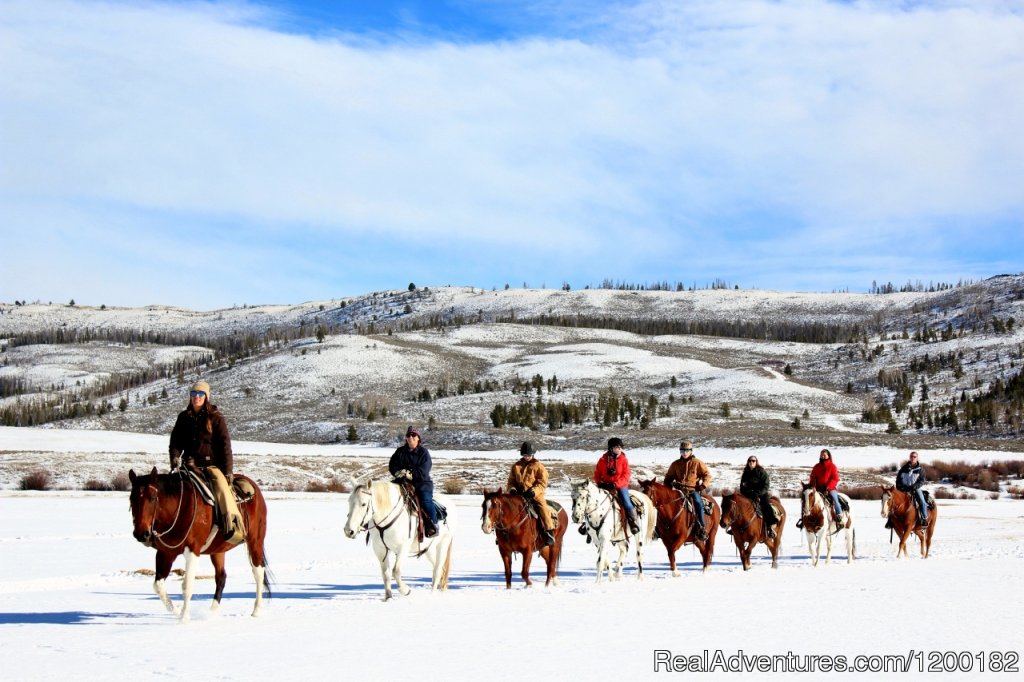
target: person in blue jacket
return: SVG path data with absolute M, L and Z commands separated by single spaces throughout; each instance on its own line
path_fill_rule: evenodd
M 395 479 L 407 478 L 411 480 L 424 513 L 425 526 L 423 534 L 427 537 L 434 537 L 437 533 L 437 511 L 433 501 L 433 482 L 430 475 L 432 464 L 430 452 L 422 445 L 421 433 L 415 428 L 409 425 L 405 435 L 405 443 L 396 450 L 389 460 L 389 471 Z

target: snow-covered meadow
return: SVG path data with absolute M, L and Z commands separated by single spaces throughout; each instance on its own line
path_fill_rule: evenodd
M 250 618 L 254 583 L 242 551 L 229 553 L 226 596 L 219 614 L 209 613 L 213 580 L 198 579 L 192 623 L 179 626 L 151 591 L 153 552 L 133 540 L 126 493 L 2 491 L 0 497 L 0 674 L 3 679 L 130 679 L 156 677 L 176 679 L 517 679 L 527 675 L 543 679 L 639 679 L 665 676 L 667 662 L 655 673 L 657 658 L 710 654 L 778 656 L 775 677 L 821 679 L 820 673 L 781 673 L 806 668 L 811 656 L 843 656 L 850 666 L 857 655 L 910 657 L 911 678 L 956 679 L 979 676 L 977 653 L 989 664 L 995 652 L 1021 652 L 1019 620 L 1011 595 L 1024 576 L 1024 502 L 1008 499 L 943 500 L 931 558 L 920 560 L 913 539 L 910 558 L 897 561 L 876 502 L 854 502 L 858 557 L 848 565 L 840 542 L 832 564 L 811 568 L 805 543 L 793 525 L 799 507 L 790 499 L 780 569 L 772 571 L 764 548 L 755 549 L 755 568 L 744 574 L 729 537 L 720 533 L 711 571 L 701 575 L 695 550 L 681 551 L 683 576 L 671 578 L 661 543 L 647 549 L 645 581 L 638 582 L 631 567 L 623 582 L 594 584 L 594 550 L 570 527 L 558 587 L 505 590 L 500 560 L 492 538 L 481 533 L 479 495 L 452 497 L 458 524 L 449 592 L 431 595 L 426 561 L 406 562 L 414 591 L 385 604 L 376 560 L 362 538 L 347 541 L 341 531 L 348 505 L 345 494 L 269 493 L 268 554 L 275 581 L 261 618 Z M 139 436 L 80 432 L 65 447 L 136 458 L 136 470 L 163 463 L 163 439 L 140 443 Z M 18 445 L 61 450 L 55 437 L 68 431 L 3 430 L 4 450 L 12 446 L 12 433 L 23 439 Z M 941 659 L 940 667 L 973 665 L 971 672 L 917 673 L 919 661 L 926 670 L 935 651 L 970 653 Z M 807 453 L 780 448 L 769 453 L 777 464 L 807 464 Z M 869 466 L 898 460 L 900 452 L 853 452 Z M 746 451 L 703 453 L 709 461 L 740 462 Z M 958 453 L 967 460 L 993 459 L 999 453 Z M 258 444 L 271 457 L 283 454 L 272 444 Z M 201 560 L 199 576 L 212 576 L 209 561 Z M 534 578 L 542 577 L 543 561 L 534 561 Z M 177 600 L 181 582 L 171 580 L 170 591 Z M 737 678 L 739 673 L 717 671 L 714 677 Z M 460 456 L 438 451 L 439 458 Z

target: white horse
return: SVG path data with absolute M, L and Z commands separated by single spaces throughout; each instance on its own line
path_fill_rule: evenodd
M 643 579 L 643 547 L 652 540 L 656 527 L 657 513 L 651 499 L 641 492 L 629 491 L 633 498 L 640 502 L 636 509 L 642 532 L 635 535 L 628 535 L 618 509 L 618 502 L 614 500 L 615 493 L 599 488 L 590 480 L 572 484 L 572 518 L 574 523 L 584 524 L 588 536 L 594 543 L 598 553 L 596 565 L 596 581 L 600 584 L 604 570 L 608 570 L 609 579 L 621 579 L 625 562 L 631 541 L 635 539 L 638 579 Z M 618 561 L 613 573 L 610 563 L 612 546 L 618 547 Z
M 811 485 L 803 484 L 801 503 L 801 519 L 806 535 L 812 566 L 818 565 L 823 539 L 826 546 L 826 564 L 831 562 L 833 535 L 841 530 L 845 533 L 848 563 L 852 563 L 855 553 L 855 536 L 854 521 L 849 497 L 842 493 L 838 493 L 841 500 L 845 502 L 850 511 L 845 512 L 841 523 L 837 526 L 831 509 L 832 503 L 823 496 Z
M 418 538 L 418 520 L 411 514 L 399 486 L 384 479 L 355 486 L 349 497 L 349 512 L 344 528 L 345 535 L 352 540 L 361 532 L 366 530 L 372 540 L 373 550 L 380 564 L 386 600 L 393 598 L 391 586 L 392 576 L 402 596 L 409 595 L 410 589 L 401 579 L 401 563 L 406 554 L 418 557 L 426 555 L 432 566 L 431 590 L 446 590 L 448 581 L 453 537 L 451 505 L 438 498 L 449 510 L 448 519 L 438 522 L 438 535 L 420 542 Z

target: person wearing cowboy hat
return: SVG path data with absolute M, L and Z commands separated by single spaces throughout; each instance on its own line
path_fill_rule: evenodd
M 179 414 L 170 436 L 169 449 L 171 467 L 176 470 L 182 463 L 200 470 L 210 484 L 215 497 L 225 540 L 236 544 L 244 540 L 245 531 L 240 512 L 228 482 L 233 474 L 233 459 L 230 435 L 225 418 L 218 408 L 210 402 L 210 385 L 204 381 L 198 381 L 191 386 L 189 405 Z
M 424 513 L 424 535 L 429 538 L 437 535 L 437 511 L 433 499 L 433 482 L 431 476 L 432 461 L 430 453 L 422 444 L 422 438 L 419 430 L 410 425 L 405 434 L 405 442 L 394 452 L 389 461 L 389 471 L 394 478 L 404 477 L 406 471 L 410 478 Z
M 536 451 L 531 442 L 527 441 L 522 443 L 520 450 L 520 459 L 512 465 L 506 486 L 509 492 L 519 494 L 526 499 L 534 502 L 541 521 L 544 544 L 550 546 L 555 544 L 554 529 L 550 510 L 547 505 L 545 499 L 546 489 L 549 479 L 545 466 L 535 458 Z
M 712 478 L 711 474 L 705 463 L 693 455 L 693 444 L 689 441 L 682 441 L 679 447 L 680 457 L 671 464 L 665 474 L 664 485 L 678 489 L 689 495 L 693 502 L 697 518 L 697 533 L 700 540 L 706 540 L 709 535 L 705 526 L 705 510 L 701 492 L 709 486 Z

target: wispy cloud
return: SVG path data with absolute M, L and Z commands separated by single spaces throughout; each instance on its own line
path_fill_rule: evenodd
M 16 270 L 0 270 L 0 299 L 90 297 L 112 304 L 166 301 L 200 307 L 317 298 L 407 283 L 586 283 L 603 279 L 707 281 L 716 277 L 763 287 L 863 288 L 874 263 L 878 279 L 952 279 L 1020 269 L 1024 235 L 1024 44 L 1022 3 L 741 1 L 611 3 L 594 12 L 540 13 L 531 3 L 491 3 L 485 7 L 492 22 L 519 10 L 514 37 L 457 39 L 457 26 L 440 38 L 422 17 L 406 16 L 399 31 L 295 31 L 294 7 L 209 3 L 6 2 L 0 17 L 0 200 L 5 232 L 19 232 Z M 182 273 L 206 262 L 203 290 L 137 274 L 172 264 Z M 117 288 L 90 273 L 130 271 L 133 287 Z M 963 245 L 983 234 L 992 247 Z M 130 265 L 110 254 L 130 254 Z

